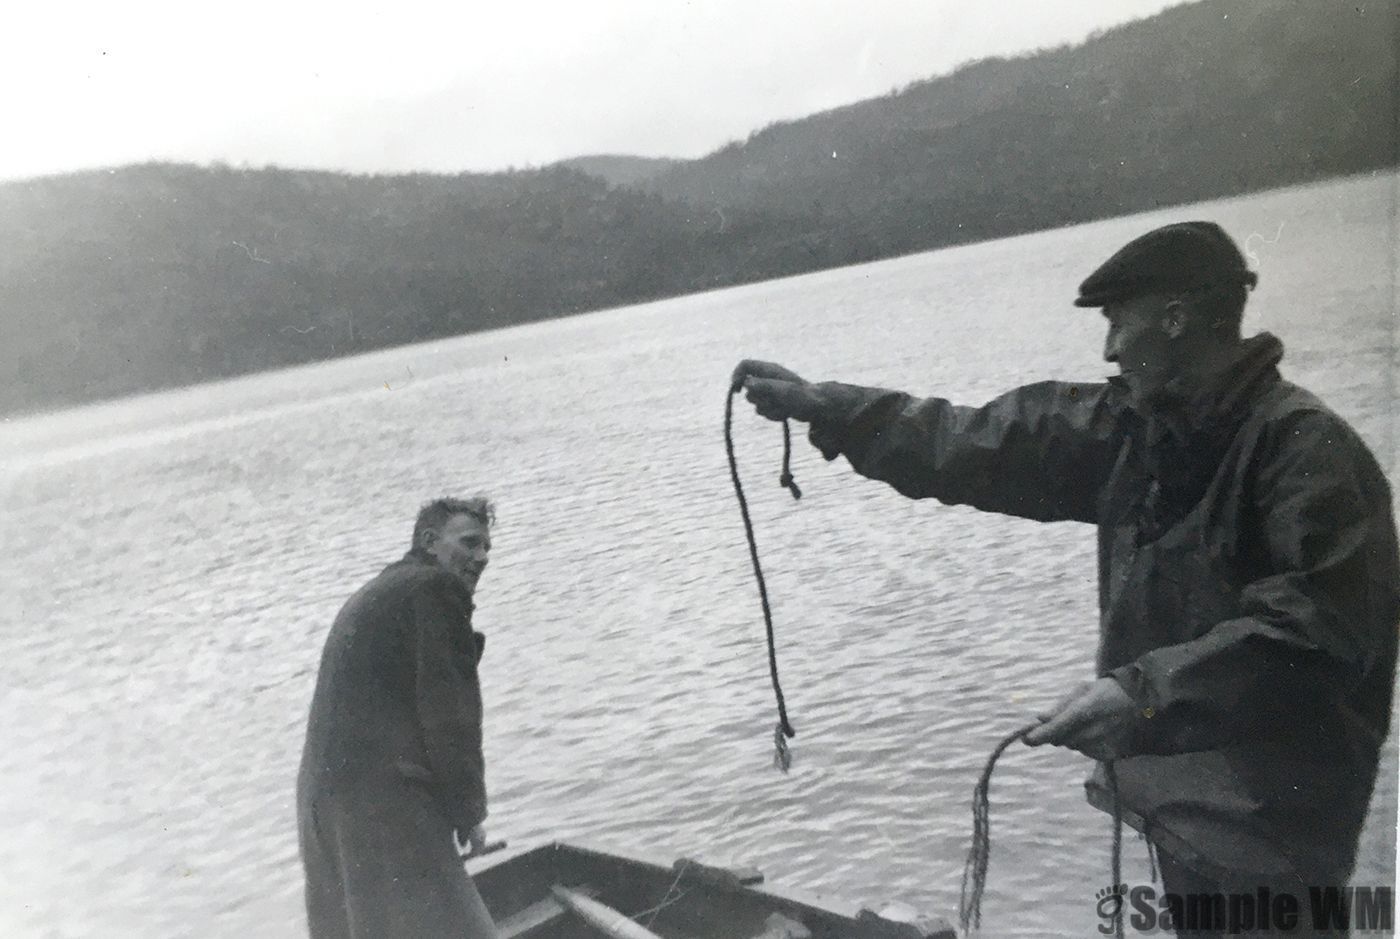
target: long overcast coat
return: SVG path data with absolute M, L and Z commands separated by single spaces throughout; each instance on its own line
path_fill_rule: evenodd
M 307 879 L 307 907 L 312 937 L 460 936 L 470 885 L 453 840 L 454 830 L 462 836 L 486 817 L 480 694 L 476 669 L 484 639 L 471 629 L 472 601 L 465 586 L 423 554 L 411 552 L 358 591 L 339 612 L 326 642 L 310 714 L 298 783 L 298 814 L 301 851 Z
M 1388 483 L 1374 458 L 1351 428 L 1310 393 L 1279 379 L 1280 342 L 1265 333 L 1248 341 L 1220 387 L 1166 412 L 1145 417 L 1128 409 L 1118 384 L 1043 383 L 1016 389 L 979 408 L 958 407 L 940 399 L 840 386 L 854 406 L 813 423 L 812 440 L 830 458 L 843 453 L 857 471 L 909 495 L 1044 521 L 1073 520 L 1098 527 L 1100 631 L 1098 674 L 1115 678 L 1139 706 L 1131 758 L 1115 761 L 1123 807 L 1157 845 L 1204 876 L 1227 880 L 1246 871 L 1266 882 L 1344 883 L 1352 866 L 1390 716 L 1400 607 L 1400 570 Z M 1091 803 L 1110 805 L 1101 767 L 1088 784 Z

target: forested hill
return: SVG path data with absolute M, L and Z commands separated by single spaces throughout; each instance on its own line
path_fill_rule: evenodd
M 675 159 L 641 157 L 621 155 L 594 155 L 573 158 L 562 161 L 556 165 L 599 177 L 613 185 L 637 187 L 645 184 L 657 177 L 668 168 L 683 162 Z
M 28 411 L 284 365 L 1170 204 L 1396 165 L 1400 2 L 1352 4 L 1325 0 L 1205 0 L 1103 33 L 1078 46 L 1013 59 L 983 61 L 884 97 L 772 127 L 697 161 L 658 161 L 613 157 L 583 158 L 543 170 L 496 174 L 378 176 L 153 164 L 0 185 L 0 365 L 10 377 L 0 393 L 0 412 Z
M 646 184 L 651 191 L 697 204 L 762 208 L 820 205 L 824 213 L 866 234 L 879 254 L 942 243 L 959 224 L 963 235 L 990 236 L 1368 169 L 1397 161 L 1400 4 L 1305 0 L 1217 0 L 1171 8 L 1149 20 L 1123 25 L 1076 46 L 1013 60 L 988 59 L 891 95 L 765 129 L 700 160 L 673 166 Z

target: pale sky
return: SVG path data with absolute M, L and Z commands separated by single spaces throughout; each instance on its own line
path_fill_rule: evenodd
M 561 158 L 598 152 L 695 158 L 770 123 L 871 97 L 978 59 L 1082 40 L 1093 30 L 1152 14 L 1181 0 L 546 0 L 356 2 L 352 0 L 231 0 L 221 3 L 155 0 L 11 0 L 0 40 L 0 180 L 155 159 L 383 172 L 489 170 L 547 164 Z

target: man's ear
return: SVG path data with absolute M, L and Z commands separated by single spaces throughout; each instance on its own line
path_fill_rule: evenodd
M 1186 318 L 1187 312 L 1184 303 L 1179 299 L 1170 299 L 1164 306 L 1161 321 L 1161 327 L 1164 333 L 1171 339 L 1178 339 L 1186 332 Z
M 426 528 L 419 534 L 417 547 L 423 550 L 430 550 L 439 538 L 439 533 L 434 529 L 430 528 Z

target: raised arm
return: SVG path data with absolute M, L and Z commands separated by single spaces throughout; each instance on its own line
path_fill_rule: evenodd
M 1013 390 L 978 408 L 959 406 L 937 397 L 918 399 L 905 393 L 831 382 L 812 385 L 784 369 L 764 363 L 743 363 L 735 374 L 761 415 L 775 419 L 788 417 L 811 424 L 810 438 L 828 460 L 844 454 L 858 473 L 887 483 L 910 498 L 928 498 L 1036 520 L 1096 522 L 1097 495 L 1110 474 L 1121 444 L 1109 385 L 1042 382 Z

